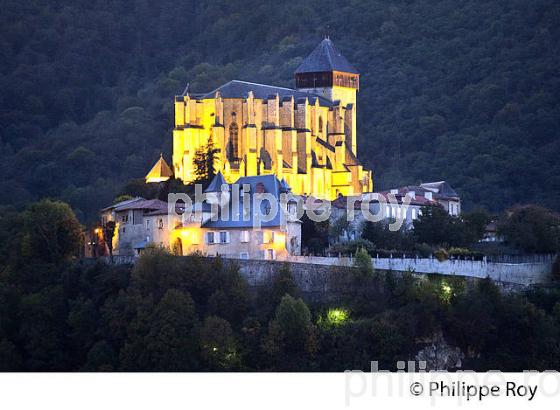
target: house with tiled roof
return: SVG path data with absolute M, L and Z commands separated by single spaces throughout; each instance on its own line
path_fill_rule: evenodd
M 350 208 L 355 216 L 348 221 L 346 227 L 338 238 L 330 238 L 333 241 L 358 239 L 361 235 L 364 223 L 369 220 L 362 211 L 363 207 L 372 215 L 380 215 L 381 222 L 400 220 L 403 222 L 398 225 L 408 229 L 413 228 L 413 223 L 422 213 L 422 208 L 426 206 L 441 206 L 452 216 L 460 215 L 461 205 L 460 198 L 454 189 L 445 181 L 416 185 L 410 185 L 375 193 L 376 198 L 372 200 L 372 195 L 368 194 L 347 197 L 341 196 L 332 202 L 332 210 L 330 218 L 331 225 L 342 218 L 347 218 Z
M 114 255 L 136 255 L 149 243 L 160 243 L 163 245 L 166 241 L 165 234 L 155 229 L 160 223 L 154 223 L 154 227 L 150 226 L 147 217 L 151 215 L 160 215 L 167 214 L 167 203 L 157 199 L 148 200 L 140 197 L 137 197 L 116 203 L 101 210 L 101 223 L 104 227 L 108 221 L 115 221 L 115 233 L 112 239 Z M 160 217 L 162 224 L 167 222 L 163 216 Z M 104 238 L 106 241 L 110 238 Z
M 213 256 L 220 255 L 225 257 L 247 259 L 279 259 L 292 255 L 299 255 L 301 251 L 301 223 L 287 217 L 288 213 L 295 214 L 295 200 L 288 195 L 291 189 L 285 180 L 280 181 L 275 175 L 264 175 L 244 177 L 240 178 L 232 184 L 227 183 L 219 171 L 204 192 L 205 198 L 199 202 L 194 201 L 191 212 L 186 212 L 187 207 L 182 203 L 177 202 L 169 208 L 169 204 L 159 200 L 147 200 L 143 198 L 135 198 L 117 203 L 102 210 L 102 222 L 104 226 L 109 219 L 117 224 L 113 241 L 114 255 L 138 255 L 149 245 L 166 248 L 178 255 L 186 255 L 195 252 Z

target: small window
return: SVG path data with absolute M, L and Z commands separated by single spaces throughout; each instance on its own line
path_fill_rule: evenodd
M 150 219 L 146 219 L 146 229 L 149 230 L 150 228 Z
M 191 244 L 196 245 L 200 244 L 199 243 L 199 236 L 198 232 L 192 232 L 190 236 L 191 236 Z
M 206 240 L 207 244 L 214 244 L 214 232 L 207 232 L 206 236 Z
M 223 244 L 229 243 L 229 232 L 225 231 L 222 231 L 218 234 L 220 234 L 220 243 Z
M 241 230 L 240 237 L 240 242 L 244 243 L 248 243 L 250 239 L 250 232 L 246 230 L 242 231 Z
M 241 252 L 240 255 L 240 259 L 244 259 L 245 260 L 249 259 L 249 256 L 247 252 Z
M 158 223 L 158 227 L 159 229 L 163 229 L 164 227 L 164 225 L 163 218 L 159 218 Z

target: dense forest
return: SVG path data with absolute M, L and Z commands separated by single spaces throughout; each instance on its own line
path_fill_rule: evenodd
M 195 255 L 176 257 L 159 248 L 148 248 L 136 264 L 119 266 L 75 259 L 81 236 L 81 225 L 67 204 L 43 199 L 24 211 L 0 220 L 0 371 L 340 371 L 352 369 L 370 370 L 370 361 L 377 360 L 381 369 L 395 370 L 397 361 L 428 359 L 429 368 L 515 371 L 560 369 L 560 289 L 556 287 L 530 288 L 523 292 L 503 292 L 491 280 L 469 281 L 462 277 L 420 276 L 373 271 L 368 254 L 357 252 L 355 268 L 331 267 L 340 274 L 341 285 L 332 284 L 335 293 L 318 298 L 300 289 L 288 266 L 278 263 L 272 281 L 260 287 L 250 287 L 234 262 Z
M 362 73 L 358 107 L 358 131 L 359 155 L 366 166 L 373 169 L 376 188 L 441 179 L 447 180 L 459 191 L 467 208 L 477 205 L 496 212 L 516 203 L 536 203 L 560 210 L 559 65 L 560 5 L 555 0 L 429 1 L 278 1 L 133 0 L 52 2 L 3 0 L 0 21 L 0 204 L 23 205 L 44 196 L 60 198 L 71 204 L 82 221 L 94 219 L 97 210 L 111 201 L 131 178 L 142 178 L 161 152 L 170 157 L 173 95 L 181 93 L 188 83 L 191 91 L 207 91 L 232 78 L 293 87 L 292 72 L 327 32 L 339 49 Z

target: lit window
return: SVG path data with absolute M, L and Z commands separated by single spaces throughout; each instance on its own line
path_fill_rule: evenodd
M 249 231 L 243 230 L 245 231 L 241 231 L 240 236 L 240 242 L 244 243 L 248 243 L 249 241 L 250 235 Z

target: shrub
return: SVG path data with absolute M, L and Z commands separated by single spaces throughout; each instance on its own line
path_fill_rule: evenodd
M 449 259 L 449 255 L 447 251 L 445 249 L 441 248 L 434 252 L 434 256 L 436 257 L 439 262 L 442 262 Z
M 363 275 L 367 276 L 371 276 L 374 272 L 374 270 L 371 257 L 367 251 L 363 248 L 359 248 L 356 252 L 353 264 L 354 264 L 354 267 L 358 268 Z

